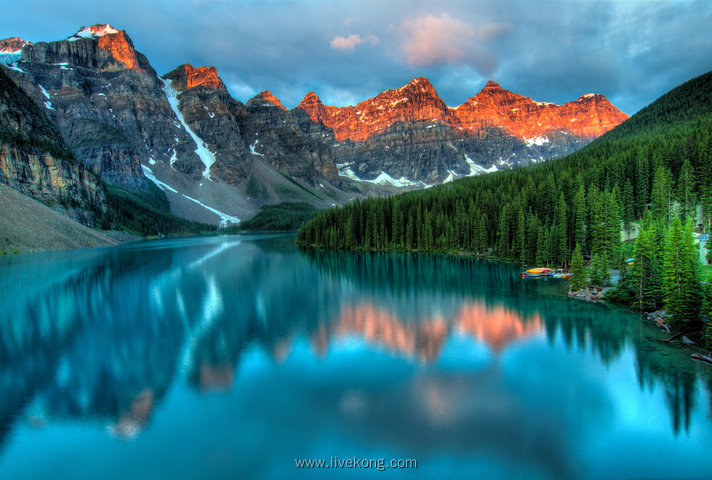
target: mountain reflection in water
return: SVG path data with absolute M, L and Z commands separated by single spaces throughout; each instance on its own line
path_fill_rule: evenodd
M 293 398 L 259 398 L 260 408 L 269 413 L 287 401 L 302 406 L 302 436 L 316 435 L 313 425 L 336 425 L 367 443 L 387 443 L 397 451 L 491 451 L 504 458 L 544 465 L 558 476 L 575 476 L 568 458 L 576 427 L 565 423 L 556 397 L 572 391 L 587 391 L 585 397 L 569 398 L 574 408 L 605 412 L 612 402 L 599 387 L 590 388 L 590 371 L 556 392 L 526 382 L 541 368 L 540 378 L 552 378 L 569 367 L 555 362 L 523 366 L 531 372 L 515 382 L 507 376 L 510 363 L 518 361 L 529 345 L 541 344 L 595 359 L 604 371 L 631 353 L 640 391 L 663 390 L 672 433 L 693 428 L 691 413 L 698 402 L 710 402 L 711 375 L 689 359 L 689 352 L 649 340 L 660 335 L 628 312 L 573 302 L 564 297 L 565 282 L 547 280 L 524 282 L 510 266 L 468 259 L 428 255 L 384 255 L 296 250 L 291 236 L 169 240 L 107 249 L 24 256 L 1 260 L 0 344 L 0 449 L 8 442 L 10 432 L 22 424 L 46 428 L 67 421 L 89 422 L 121 439 L 138 439 L 162 408 L 170 391 L 183 384 L 202 396 L 244 389 L 257 350 L 270 357 L 276 379 L 293 386 Z M 369 353 L 360 370 L 338 371 L 350 348 Z M 331 365 L 335 376 L 317 381 L 303 365 Z M 537 431 L 558 431 L 542 439 Z M 712 428 L 707 418 L 701 428 Z

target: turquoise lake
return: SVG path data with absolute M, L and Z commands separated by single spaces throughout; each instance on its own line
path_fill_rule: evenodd
M 567 299 L 565 279 L 522 280 L 516 267 L 471 259 L 433 255 L 369 254 L 298 250 L 291 235 L 206 237 L 142 242 L 109 248 L 0 257 L 0 479 L 253 479 L 332 478 L 495 479 L 712 478 L 712 368 L 690 359 L 691 350 L 660 343 L 665 334 L 633 312 Z M 324 459 L 325 468 L 298 468 L 297 461 Z M 349 469 L 343 461 L 359 461 Z

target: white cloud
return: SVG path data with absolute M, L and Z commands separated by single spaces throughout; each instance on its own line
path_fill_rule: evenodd
M 330 42 L 331 48 L 346 51 L 353 51 L 356 46 L 367 42 L 373 45 L 377 44 L 379 42 L 379 38 L 374 35 L 369 35 L 364 38 L 357 34 L 351 34 L 346 37 L 340 36 L 335 36 Z

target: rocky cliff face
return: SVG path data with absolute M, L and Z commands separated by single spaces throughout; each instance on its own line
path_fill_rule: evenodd
M 11 37 L 4 39 L 0 40 L 0 53 L 5 53 L 5 54 L 21 52 L 22 48 L 26 45 L 30 45 L 33 43 L 17 37 Z
M 214 67 L 194 67 L 186 63 L 163 77 L 178 91 L 178 107 L 187 124 L 205 143 L 215 159 L 210 169 L 211 175 L 237 188 L 249 177 L 255 160 L 259 160 L 292 177 L 300 179 L 313 186 L 325 180 L 338 185 L 339 180 L 331 149 L 322 139 L 323 128 L 313 123 L 303 111 L 288 111 L 274 95 L 267 91 L 260 93 L 245 105 L 230 96 Z
M 45 111 L 79 159 L 94 170 L 107 182 L 138 192 L 144 191 L 151 180 L 165 191 L 176 213 L 196 220 L 226 222 L 254 211 L 264 202 L 311 199 L 322 205 L 334 200 L 309 190 L 330 182 L 340 183 L 330 144 L 321 141 L 325 129 L 302 112 L 288 112 L 274 96 L 266 92 L 247 106 L 231 97 L 214 67 L 195 68 L 186 63 L 160 79 L 145 57 L 137 51 L 127 33 L 105 24 L 83 28 L 63 41 L 33 44 L 17 39 L 8 39 L 0 45 L 7 50 L 0 59 L 12 77 Z
M 332 150 L 329 142 L 333 137 L 318 125 L 313 123 L 303 110 L 286 111 L 281 102 L 268 91 L 264 91 L 248 101 L 246 105 L 248 115 L 242 118 L 242 131 L 253 155 L 261 156 L 278 170 L 294 177 L 299 178 L 314 186 L 325 180 L 335 185 L 340 184 Z
M 160 160 L 170 161 L 173 156 L 173 168 L 198 178 L 202 172 L 202 163 L 194 152 L 196 148 L 193 141 L 177 120 L 166 97 L 164 86 L 145 57 L 135 50 L 128 35 L 107 25 L 96 25 L 81 29 L 73 36 L 61 41 L 28 45 L 22 49 L 21 57 L 9 74 L 36 103 L 45 106 L 45 111 L 79 159 L 94 169 L 105 181 L 136 191 L 144 191 L 147 181 L 140 164 Z
M 457 127 L 457 118 L 439 97 L 431 83 L 425 78 L 416 78 L 401 88 L 384 92 L 371 99 L 363 101 L 354 106 L 348 106 L 339 108 L 323 106 L 312 91 L 297 107 L 305 110 L 314 121 L 320 122 L 333 130 L 337 141 L 350 140 L 356 142 L 363 141 L 384 132 L 395 123 L 410 122 L 431 122 Z
M 544 137 L 553 132 L 564 132 L 582 139 L 594 139 L 610 130 L 629 117 L 617 109 L 603 96 L 598 94 L 587 94 L 574 101 L 562 105 L 546 102 L 537 102 L 527 97 L 510 92 L 502 88 L 495 82 L 489 81 L 482 91 L 455 109 L 455 114 L 462 128 L 474 134 L 483 128 L 494 127 L 501 128 L 520 139 L 525 140 Z
M 441 182 L 463 175 L 470 175 L 541 161 L 571 153 L 625 120 L 627 116 L 618 110 L 601 95 L 589 94 L 561 106 L 550 103 L 537 102 L 503 89 L 494 82 L 489 82 L 481 92 L 456 108 L 447 107 L 426 78 L 416 78 L 403 87 L 387 91 L 353 106 L 342 107 L 324 106 L 314 92 L 309 93 L 296 108 L 306 112 L 313 121 L 334 132 L 334 155 L 341 174 L 352 178 L 402 186 Z
M 100 216 L 107 211 L 105 193 L 97 176 L 76 160 L 60 134 L 37 105 L 29 98 L 0 69 L 0 181 L 26 195 L 58 208 L 71 217 L 87 225 L 95 225 Z

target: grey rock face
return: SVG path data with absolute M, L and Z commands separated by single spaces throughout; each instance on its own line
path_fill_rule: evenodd
M 124 32 L 96 38 L 82 38 L 24 46 L 17 70 L 9 71 L 16 82 L 40 105 L 45 105 L 47 114 L 80 160 L 94 169 L 105 181 L 136 191 L 142 191 L 148 184 L 139 164 L 160 160 L 172 163 L 175 169 L 196 178 L 200 177 L 204 167 L 195 152 L 196 144 L 177 119 L 166 97 L 163 84 L 145 57 L 134 50 L 131 40 Z
M 50 205 L 55 205 L 71 217 L 87 225 L 95 225 L 98 219 L 108 208 L 103 187 L 96 175 L 75 159 L 69 147 L 41 109 L 16 86 L 0 69 L 0 181 L 29 196 Z

